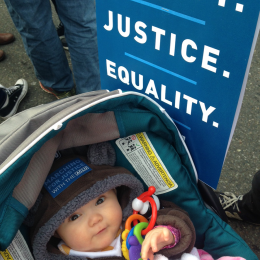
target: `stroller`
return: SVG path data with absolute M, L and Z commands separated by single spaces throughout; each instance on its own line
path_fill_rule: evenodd
M 208 252 L 215 258 L 223 256 L 240 256 L 250 260 L 257 260 L 256 256 L 242 239 L 224 222 L 225 218 L 211 189 L 199 181 L 196 170 L 191 157 L 183 139 L 176 126 L 163 108 L 150 98 L 140 93 L 130 92 L 100 90 L 79 95 L 29 109 L 17 114 L 0 125 L 0 221 L 0 260 L 4 253 L 13 253 L 13 259 L 33 259 L 30 250 L 30 245 L 28 237 L 28 229 L 23 223 L 29 211 L 33 206 L 43 186 L 57 151 L 68 149 L 76 149 L 93 144 L 109 141 L 116 152 L 116 165 L 125 167 L 135 175 L 143 184 L 146 190 L 151 183 L 157 188 L 159 197 L 173 202 L 188 212 L 196 230 L 196 247 L 203 249 Z M 145 154 L 152 154 L 156 157 L 157 161 L 152 162 L 144 158 Z M 21 241 L 27 241 L 22 246 Z

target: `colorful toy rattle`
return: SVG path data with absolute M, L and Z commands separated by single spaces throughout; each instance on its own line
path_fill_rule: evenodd
M 125 224 L 125 229 L 122 235 L 123 242 L 122 245 L 122 250 L 124 257 L 128 260 L 141 260 L 140 256 L 141 248 L 142 242 L 143 244 L 144 237 L 149 231 L 153 229 L 157 218 L 157 211 L 160 206 L 159 199 L 154 194 L 156 190 L 154 186 L 150 186 L 147 192 L 145 192 L 135 199 L 134 199 L 132 203 L 133 213 L 127 220 Z M 148 211 L 149 207 L 149 202 L 152 209 L 152 213 L 150 223 L 148 221 L 145 217 L 139 214 L 144 214 Z M 131 225 L 132 221 L 134 225 L 132 229 Z M 137 223 L 139 219 L 140 223 Z

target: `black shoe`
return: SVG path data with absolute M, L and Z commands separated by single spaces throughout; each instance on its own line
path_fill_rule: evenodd
M 10 117 L 15 114 L 21 101 L 25 96 L 28 90 L 28 86 L 27 81 L 23 79 L 19 79 L 15 84 L 15 86 L 8 88 L 6 88 L 2 86 L 0 86 L 0 88 L 6 92 L 7 96 L 8 104 L 4 108 L 0 109 L 0 117 L 4 119 L 6 119 Z
M 60 39 L 65 38 L 64 31 L 64 26 L 61 21 L 60 24 L 57 26 L 56 31 L 57 29 L 57 33 Z
M 260 225 L 260 219 L 256 218 L 254 218 L 241 212 L 239 205 L 240 203 L 243 199 L 243 195 L 236 196 L 236 195 L 230 192 L 223 192 L 225 193 L 216 192 L 217 195 L 224 211 L 228 218 L 231 218 L 243 221 L 245 221 L 252 224 L 259 225 Z
M 68 50 L 68 46 L 67 42 L 65 38 L 64 31 L 64 26 L 60 21 L 60 23 L 56 29 L 57 31 L 57 33 L 60 39 L 64 49 L 67 50 Z

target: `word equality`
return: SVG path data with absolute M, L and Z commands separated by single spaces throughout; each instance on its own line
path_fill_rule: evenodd
M 130 72 L 123 66 L 119 66 L 116 73 L 117 64 L 107 59 L 106 60 L 106 65 L 107 75 L 112 78 L 117 79 L 117 75 L 121 82 L 125 84 L 130 85 L 130 74 L 131 76 L 131 82 L 133 87 L 138 90 L 144 90 L 144 84 L 143 75 L 139 74 L 137 82 L 136 78 L 136 74 L 134 70 Z M 155 84 L 154 80 L 150 79 L 145 89 L 145 93 L 148 95 L 153 95 L 154 98 L 159 99 L 158 93 L 160 94 L 160 100 L 168 105 L 173 106 L 173 102 L 166 98 L 166 86 L 161 83 L 161 88 L 159 91 Z M 202 121 L 207 123 L 209 115 L 217 108 L 211 106 L 207 108 L 206 107 L 204 102 L 199 101 L 200 106 L 202 113 Z M 182 98 L 186 100 L 186 113 L 191 115 L 193 106 L 197 104 L 198 100 L 184 94 Z M 174 106 L 176 109 L 180 109 L 181 95 L 180 91 L 176 91 L 175 95 L 175 99 Z M 215 122 L 214 127 L 219 127 Z
M 201 67 L 212 72 L 216 73 L 217 69 L 216 67 L 211 65 L 217 63 L 217 60 L 213 55 L 219 56 L 220 51 L 216 49 L 206 45 L 204 45 L 204 49 L 203 54 Z M 187 51 L 188 47 L 197 50 L 198 48 L 196 43 L 190 39 L 186 39 L 182 42 L 181 53 L 182 57 L 186 62 L 191 63 L 196 62 L 194 61 L 198 58 L 194 56 L 188 56 Z M 134 37 L 135 41 L 141 44 L 145 44 L 147 41 L 147 35 L 145 31 L 147 27 L 145 23 L 141 21 L 137 21 L 135 24 L 135 30 L 136 34 Z M 117 27 L 119 34 L 123 37 L 130 37 L 130 17 L 125 16 L 125 28 L 123 29 L 122 15 L 117 13 Z M 163 29 L 153 26 L 152 25 L 152 30 L 155 34 L 154 41 L 155 39 L 155 49 L 160 51 L 161 43 L 161 38 L 166 35 L 166 31 Z M 172 33 L 170 35 L 170 40 L 169 55 L 175 56 L 176 34 Z M 105 30 L 112 31 L 114 27 L 113 18 L 113 12 L 109 10 L 108 15 L 108 24 L 104 26 Z

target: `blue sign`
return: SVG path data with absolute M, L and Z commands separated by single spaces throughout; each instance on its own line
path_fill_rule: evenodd
M 125 91 L 136 91 L 147 95 L 158 102 L 169 114 L 175 122 L 184 137 L 197 169 L 200 179 L 214 188 L 216 188 L 229 144 L 234 130 L 241 105 L 254 48 L 259 30 L 259 20 L 260 0 L 183 0 L 179 1 L 169 0 L 122 0 L 96 0 L 100 72 L 102 88 L 111 90 L 118 89 Z
M 48 176 L 44 184 L 45 189 L 49 192 L 52 197 L 54 198 L 57 196 L 68 187 L 75 181 L 83 175 L 87 173 L 92 170 L 89 166 L 88 166 L 81 160 L 77 158 L 72 160 L 65 164 L 55 171 L 49 175 Z

